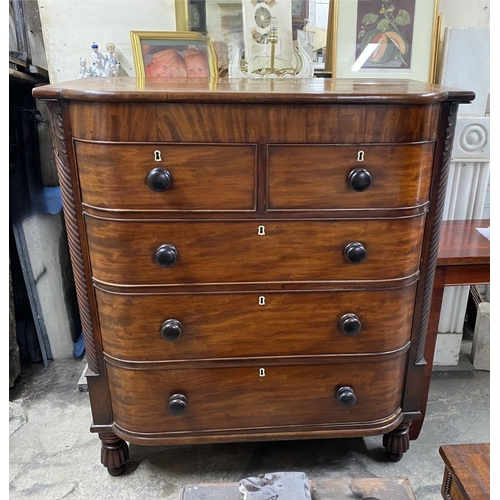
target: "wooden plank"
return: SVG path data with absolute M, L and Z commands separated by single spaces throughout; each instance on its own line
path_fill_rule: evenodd
M 365 498 L 372 497 L 387 500 L 416 500 L 408 479 L 401 477 L 397 478 L 372 478 L 350 479 L 325 479 L 310 481 L 312 500 L 351 500 L 355 498 Z M 213 483 L 214 484 L 184 485 L 179 492 L 179 500 L 239 500 L 238 483 L 229 483 L 225 484 Z

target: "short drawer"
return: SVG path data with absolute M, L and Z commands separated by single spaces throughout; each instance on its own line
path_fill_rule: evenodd
M 139 285 L 159 284 L 232 283 L 300 281 L 363 280 L 382 280 L 405 277 L 415 273 L 419 266 L 425 215 L 395 219 L 288 221 L 203 221 L 191 222 L 163 221 L 111 220 L 87 216 L 86 223 L 93 276 L 99 281 L 115 284 Z M 358 263 L 353 263 L 348 260 L 356 259 Z
M 401 208 L 421 205 L 428 202 L 434 149 L 434 143 L 401 145 L 322 145 L 308 146 L 292 145 L 268 146 L 268 182 L 267 203 L 268 209 L 274 210 L 285 209 L 320 210 L 347 208 L 352 209 Z
M 204 293 L 168 294 L 119 294 L 97 289 L 96 293 L 103 349 L 109 355 L 122 360 L 150 361 L 269 356 L 378 353 L 396 350 L 404 346 L 410 340 L 416 284 L 391 290 L 320 292 Z
M 395 413 L 400 406 L 406 355 L 400 354 L 385 359 L 356 360 L 347 357 L 344 362 L 306 365 L 261 365 L 250 366 L 176 369 L 128 369 L 107 363 L 107 370 L 114 420 L 121 428 L 134 432 L 168 433 L 235 429 L 338 424 L 354 423 L 359 424 L 387 418 Z M 338 399 L 342 395 L 341 402 L 352 406 L 342 406 Z
M 194 144 L 184 145 L 164 144 L 98 143 L 75 141 L 75 146 L 83 203 L 99 208 L 129 210 L 182 211 L 253 211 L 256 207 L 256 145 L 206 145 Z

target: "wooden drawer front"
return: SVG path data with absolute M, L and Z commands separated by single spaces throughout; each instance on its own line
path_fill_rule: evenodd
M 320 144 L 343 143 L 403 143 L 433 140 L 437 137 L 437 129 L 440 107 L 439 103 L 425 104 L 399 104 L 387 103 L 367 104 L 363 102 L 356 104 L 296 104 L 300 97 L 296 97 L 292 103 L 256 103 L 256 95 L 250 92 L 251 103 L 156 103 L 92 102 L 74 101 L 70 103 L 71 126 L 74 137 L 85 140 L 102 141 L 207 142 L 255 142 Z
M 428 201 L 434 147 L 434 143 L 408 145 L 342 146 L 270 146 L 268 150 L 268 209 L 307 209 L 370 208 L 396 208 L 420 205 Z M 364 190 L 357 192 L 354 188 Z
M 235 283 L 281 281 L 317 281 L 401 278 L 415 273 L 418 269 L 425 216 L 396 219 L 327 221 L 263 221 L 265 235 L 258 235 L 259 221 L 198 222 L 114 221 L 87 216 L 86 220 L 93 276 L 99 281 L 118 284 L 158 284 Z M 345 248 L 357 241 L 366 248 L 367 259 L 359 264 L 351 264 L 344 255 Z M 170 267 L 161 267 L 155 261 L 155 255 L 165 249 L 168 244 L 168 253 L 177 252 L 176 262 Z
M 107 370 L 115 423 L 125 429 L 138 432 L 165 432 L 230 429 L 275 426 L 362 422 L 385 418 L 393 414 L 400 405 L 406 356 L 400 354 L 393 360 L 356 362 L 351 358 L 347 362 L 336 364 L 231 367 L 198 369 L 142 370 L 129 370 L 108 364 Z M 187 400 L 187 411 L 181 415 L 171 415 L 168 408 L 170 396 L 181 393 Z M 345 386 L 351 387 L 357 402 L 351 407 L 341 407 L 336 398 L 337 389 Z
M 128 360 L 156 360 L 294 355 L 347 354 L 391 351 L 403 347 L 410 339 L 415 291 L 415 284 L 407 287 L 393 290 L 336 292 L 288 292 L 187 294 L 115 294 L 96 289 L 103 348 L 106 353 L 116 358 Z
M 256 145 L 198 145 L 145 144 L 139 145 L 90 143 L 75 141 L 75 144 L 83 203 L 102 208 L 134 210 L 244 210 L 248 211 L 255 210 L 256 188 Z M 150 188 L 147 181 L 148 176 L 165 179 L 171 176 L 170 184 L 159 185 L 160 189 L 167 185 L 165 191 L 156 191 Z M 162 161 L 155 161 L 155 151 L 159 151 Z M 164 169 L 158 172 L 153 169 Z

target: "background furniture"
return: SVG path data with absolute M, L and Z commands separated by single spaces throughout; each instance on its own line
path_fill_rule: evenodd
M 442 488 L 442 495 L 445 500 L 490 500 L 490 443 L 482 443 L 480 444 L 469 444 L 449 445 L 441 446 L 439 452 L 445 464 L 445 469 Z
M 430 316 L 425 351 L 425 358 L 428 362 L 425 369 L 424 388 L 421 403 L 421 414 L 425 415 L 427 403 L 427 394 L 432 373 L 432 360 L 434 355 L 439 319 L 445 286 L 452 286 L 490 283 L 490 240 L 479 232 L 476 228 L 488 228 L 490 220 L 469 220 L 461 221 L 451 220 L 442 222 L 438 253 L 436 273 L 433 288 Z M 412 439 L 417 439 L 423 423 L 423 419 L 413 421 L 410 434 Z

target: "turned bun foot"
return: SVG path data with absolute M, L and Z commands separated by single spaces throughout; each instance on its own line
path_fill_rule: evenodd
M 102 442 L 101 453 L 101 462 L 107 469 L 108 473 L 112 476 L 120 476 L 124 471 L 126 462 L 129 457 L 129 449 L 126 442 L 112 433 L 100 433 L 99 436 Z
M 393 462 L 397 462 L 401 460 L 404 454 L 409 448 L 409 433 L 411 422 L 406 422 L 401 424 L 391 432 L 383 436 L 383 445 L 386 450 L 386 455 L 389 460 Z

